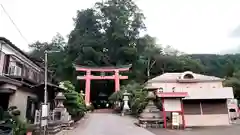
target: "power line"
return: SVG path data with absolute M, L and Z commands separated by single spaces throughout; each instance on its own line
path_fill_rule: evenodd
M 6 10 L 2 4 L 0 4 L 4 12 L 8 17 L 9 19 L 15 27 L 17 31 L 18 31 L 20 35 L 24 40 L 27 44 L 29 44 L 28 40 L 27 40 L 18 27 L 11 17 Z

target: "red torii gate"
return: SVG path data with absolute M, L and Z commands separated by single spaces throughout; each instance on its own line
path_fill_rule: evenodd
M 90 92 L 91 80 L 115 80 L 115 91 L 119 91 L 120 89 L 120 80 L 127 79 L 128 79 L 128 76 L 121 76 L 118 72 L 129 71 L 131 65 L 127 65 L 119 67 L 103 67 L 99 68 L 95 67 L 89 67 L 77 65 L 75 65 L 76 72 L 77 71 L 87 72 L 86 73 L 86 75 L 82 76 L 77 76 L 77 79 L 80 80 L 85 80 L 85 101 L 86 105 L 89 105 L 90 101 Z M 114 75 L 108 76 L 104 76 L 106 75 L 99 76 L 91 75 L 91 72 L 104 72 L 102 73 L 109 72 L 114 72 Z

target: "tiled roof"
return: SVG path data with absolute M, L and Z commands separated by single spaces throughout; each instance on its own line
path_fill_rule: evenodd
M 165 73 L 161 75 L 156 77 L 149 80 L 148 82 L 150 82 L 155 81 L 153 82 L 160 81 L 176 81 L 181 78 L 181 76 L 186 72 L 181 72 L 183 73 Z M 192 73 L 192 74 L 194 77 L 194 79 L 202 81 L 221 81 L 224 79 L 216 77 L 212 76 L 209 76 L 200 74 Z

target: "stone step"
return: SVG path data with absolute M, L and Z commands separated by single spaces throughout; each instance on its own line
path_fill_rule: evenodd
M 94 113 L 112 113 L 113 111 L 113 109 L 96 109 L 95 108 Z

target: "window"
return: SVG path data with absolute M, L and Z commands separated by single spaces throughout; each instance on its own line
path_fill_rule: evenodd
M 21 68 L 17 66 L 9 66 L 8 74 L 10 75 L 21 76 L 22 74 L 22 68 Z
M 236 110 L 234 109 L 229 109 L 229 112 L 236 112 Z
M 28 76 L 28 68 L 26 67 L 24 67 L 23 73 L 25 78 L 26 77 Z
M 195 77 L 191 74 L 186 74 L 182 77 L 185 79 L 193 79 Z
M 15 66 L 10 66 L 9 69 L 8 74 L 10 75 L 14 75 L 15 71 Z
M 35 72 L 33 72 L 33 78 L 36 82 L 37 77 L 37 73 Z
M 15 75 L 17 76 L 21 76 L 21 68 L 17 66 L 16 65 L 16 70 Z
M 20 67 L 16 66 L 11 66 L 10 65 L 8 74 L 10 75 L 21 76 L 21 71 L 22 69 Z
M 31 70 L 29 70 L 29 73 L 28 77 L 29 79 L 33 79 L 33 71 Z

